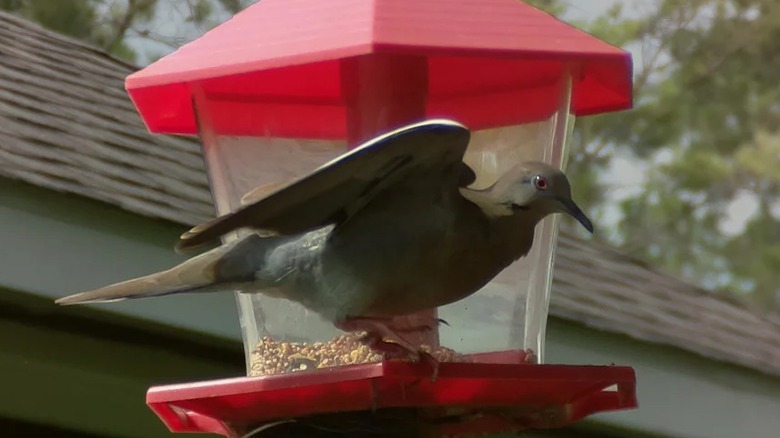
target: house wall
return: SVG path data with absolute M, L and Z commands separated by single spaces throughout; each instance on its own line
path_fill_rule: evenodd
M 145 404 L 145 393 L 149 386 L 168 383 L 195 381 L 243 375 L 243 351 L 237 342 L 224 343 L 206 336 L 194 337 L 191 332 L 173 330 L 169 327 L 87 309 L 78 309 L 64 312 L 49 300 L 24 293 L 0 288 L 0 406 L 0 436 L 27 436 L 10 434 L 2 426 L 11 421 L 14 429 L 24 430 L 29 427 L 56 429 L 50 436 L 61 436 L 66 430 L 98 437 L 170 437 L 170 433 Z
M 713 360 L 675 348 L 635 340 L 626 336 L 589 329 L 581 324 L 551 317 L 547 333 L 547 358 L 551 363 L 608 364 L 628 365 L 634 367 L 637 375 L 637 391 L 639 406 L 638 410 L 595 415 L 590 417 L 593 422 L 672 437 L 699 438 L 776 437 L 780 427 L 780 378 L 763 374 L 754 370 Z
M 54 299 L 60 297 L 164 269 L 182 261 L 186 258 L 173 252 L 172 247 L 185 227 L 162 221 L 151 220 L 99 202 L 73 195 L 59 193 L 11 180 L 0 179 L 0 241 L 6 249 L 0 255 L 0 286 Z M 179 297 L 164 297 L 119 303 L 87 305 L 111 313 L 164 322 L 173 326 L 211 334 L 231 339 L 240 339 L 240 332 L 234 298 L 226 294 L 193 294 L 183 300 Z

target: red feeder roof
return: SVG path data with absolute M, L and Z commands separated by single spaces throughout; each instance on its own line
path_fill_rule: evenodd
M 574 70 L 573 113 L 581 116 L 631 107 L 631 55 L 517 0 L 261 0 L 198 39 L 127 78 L 126 87 L 151 132 L 193 134 L 197 131 L 191 104 L 192 84 L 199 84 L 208 96 L 229 104 L 219 107 L 219 112 L 239 113 L 251 111 L 257 116 L 231 122 L 220 130 L 225 133 L 250 133 L 264 114 L 290 119 L 285 134 L 304 137 L 344 137 L 346 112 L 340 60 L 365 55 L 409 55 L 427 60 L 427 115 L 447 116 L 451 108 L 458 120 L 474 130 L 505 123 L 485 116 L 485 110 L 460 113 L 454 108 L 470 106 L 470 99 L 488 109 L 494 96 L 499 107 L 507 100 L 518 101 L 504 91 L 554 84 L 567 62 Z M 522 105 L 531 106 L 555 96 L 522 97 Z

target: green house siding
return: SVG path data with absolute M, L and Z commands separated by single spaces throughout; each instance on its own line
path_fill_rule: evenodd
M 185 227 L 160 220 L 151 220 L 103 203 L 72 195 L 58 193 L 19 182 L 0 178 L 0 241 L 6 250 L 0 252 L 0 287 L 24 291 L 52 299 L 167 268 L 185 259 L 172 250 L 173 244 Z M 194 294 L 183 300 L 178 297 L 163 297 L 148 301 L 130 301 L 119 304 L 105 304 L 88 306 L 111 313 L 133 316 L 233 339 L 241 339 L 234 297 L 224 294 Z
M 239 343 L 124 317 L 120 317 L 88 309 L 61 309 L 48 299 L 8 290 L 0 290 L 0 386 L 3 397 L 0 401 L 0 418 L 12 419 L 17 422 L 75 431 L 100 436 L 133 437 L 161 437 L 171 435 L 144 403 L 146 390 L 151 385 L 184 381 L 193 381 L 243 375 L 243 351 Z

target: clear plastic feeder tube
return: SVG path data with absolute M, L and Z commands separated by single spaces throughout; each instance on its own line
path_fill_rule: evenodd
M 441 325 L 438 334 L 440 344 L 462 354 L 491 353 L 490 362 L 516 362 L 518 356 L 510 353 L 530 348 L 539 360 L 542 356 L 558 221 L 553 216 L 537 226 L 535 242 L 528 255 L 510 266 L 472 296 L 439 309 L 439 316 L 451 325 Z M 227 135 L 214 130 L 213 114 L 220 106 L 219 95 L 209 96 L 201 90 L 195 90 L 194 108 L 197 119 L 211 188 L 219 216 L 234 211 L 249 201 L 245 197 L 262 196 L 263 187 L 281 184 L 306 174 L 348 150 L 347 141 L 281 138 L 272 136 Z M 340 338 L 341 332 L 299 304 L 264 294 L 247 294 L 236 291 L 249 375 L 275 374 L 380 359 L 364 348 Z M 464 159 L 479 175 L 473 187 L 482 188 L 489 186 L 503 173 L 520 161 L 535 160 L 562 167 L 566 164 L 566 143 L 573 119 L 570 115 L 571 81 L 567 74 L 547 82 L 512 91 L 518 98 L 517 105 L 523 106 L 523 93 L 537 94 L 541 90 L 556 100 L 544 103 L 541 117 L 520 120 L 512 125 L 472 131 L 472 139 Z M 242 230 L 224 237 L 225 243 L 252 231 Z M 429 111 L 424 118 L 459 118 Z
M 512 351 L 531 350 L 537 363 L 543 360 L 545 331 L 552 281 L 552 271 L 559 219 L 556 215 L 545 219 L 536 227 L 534 245 L 528 254 L 505 269 L 478 292 L 462 300 L 439 309 L 439 316 L 449 322 L 450 326 L 441 328 L 441 343 L 461 353 L 496 353 L 484 357 L 491 362 L 515 362 L 518 357 Z M 474 132 L 464 160 L 476 171 L 478 178 L 472 187 L 483 188 L 490 186 L 502 174 L 521 161 L 541 161 L 563 169 L 569 156 L 567 143 L 574 119 L 570 113 L 571 97 L 571 76 L 565 73 L 559 81 L 550 84 L 558 98 L 550 115 L 542 120 Z

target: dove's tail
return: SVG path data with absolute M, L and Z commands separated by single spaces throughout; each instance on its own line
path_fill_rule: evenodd
M 58 304 L 65 305 L 119 301 L 127 299 L 159 296 L 178 293 L 201 291 L 205 292 L 216 280 L 217 265 L 225 251 L 221 248 L 217 248 L 186 261 L 168 270 L 129 280 L 101 288 L 64 297 L 54 301 Z

